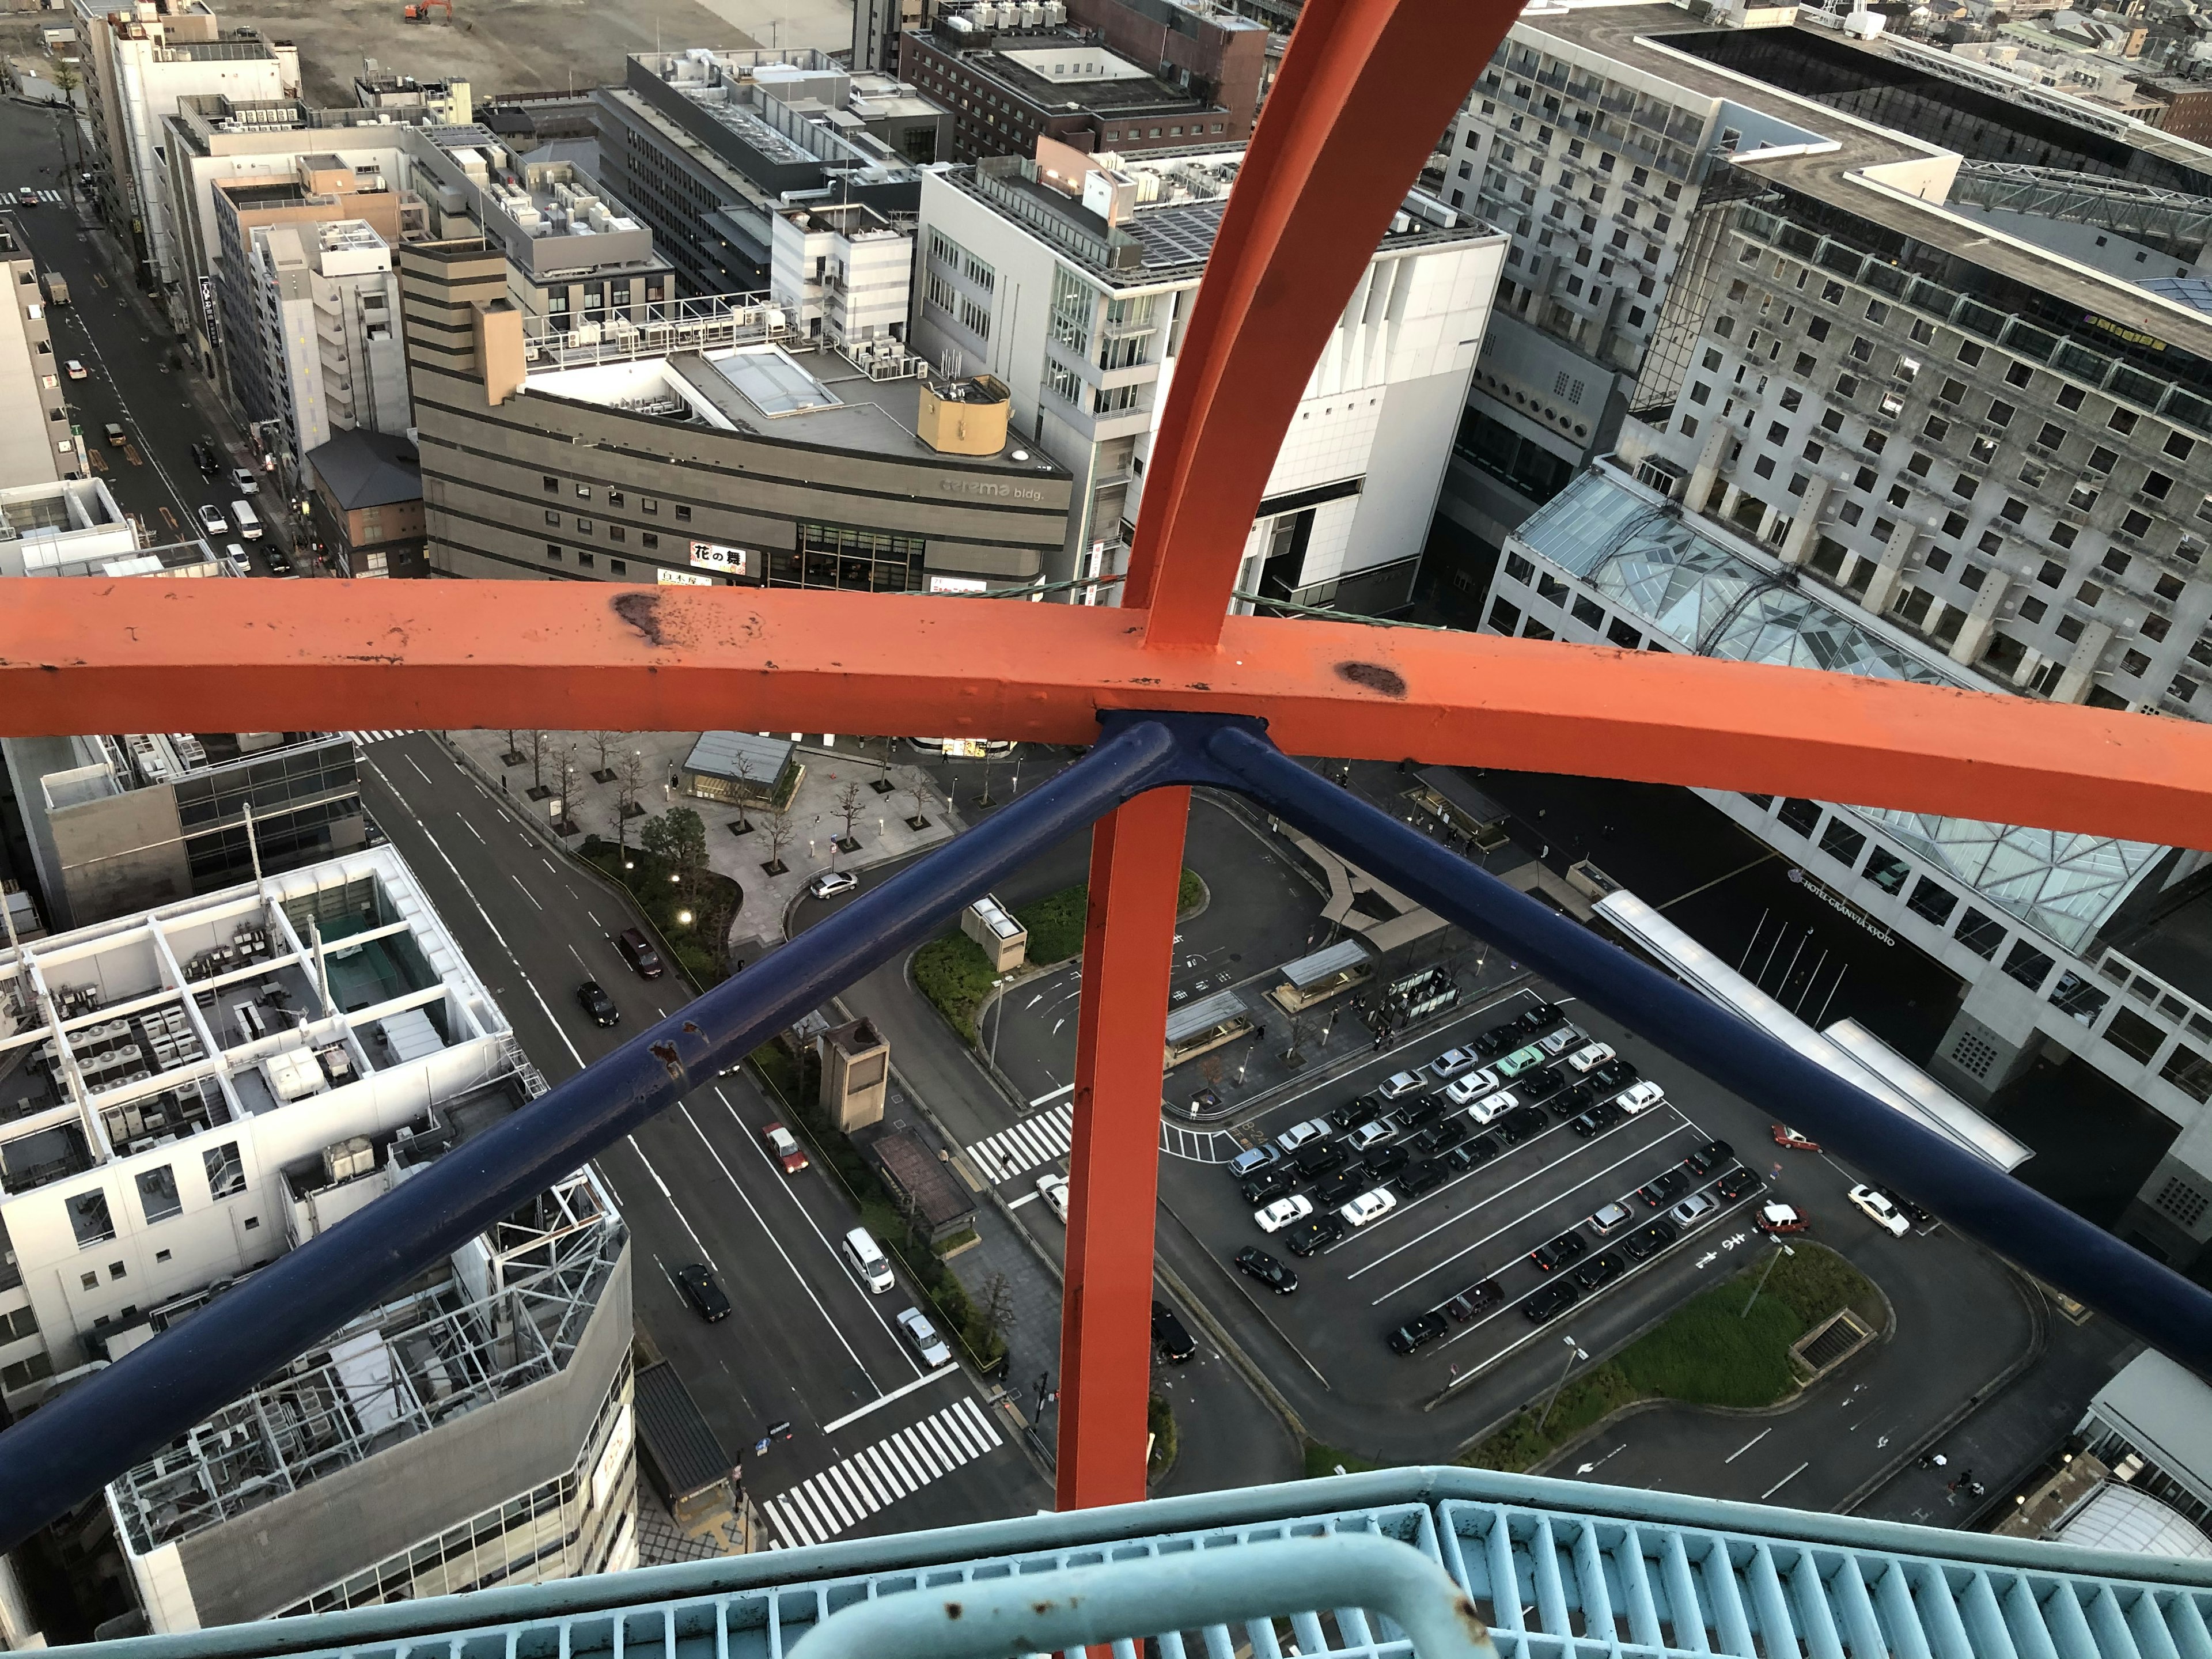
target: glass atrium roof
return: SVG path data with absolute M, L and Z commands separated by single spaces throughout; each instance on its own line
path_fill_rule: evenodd
M 1609 603 L 1698 655 L 1987 690 L 1966 672 L 1929 660 L 1876 630 L 1783 567 L 1762 563 L 1699 528 L 1689 517 L 1605 470 L 1584 472 L 1516 532 L 1516 539 L 1584 582 Z M 2002 909 L 2068 949 L 2081 950 L 2165 849 L 2145 843 L 1883 809 L 1847 809 Z

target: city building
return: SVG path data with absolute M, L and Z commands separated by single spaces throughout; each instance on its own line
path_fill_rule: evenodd
M 246 102 L 215 95 L 183 99 L 164 125 L 164 187 L 181 267 L 171 319 L 194 358 L 243 409 L 263 402 L 251 421 L 272 417 L 270 393 L 240 385 L 227 347 L 231 337 L 251 327 L 252 313 L 243 275 L 256 226 L 362 220 L 389 243 L 426 233 L 428 209 L 410 187 L 399 135 L 426 110 L 314 109 L 294 101 Z
M 1151 66 L 1153 74 L 1168 84 L 1208 97 L 1229 112 L 1228 136 L 1238 141 L 1248 139 L 1280 49 L 1270 52 L 1270 28 L 1214 0 L 1066 0 L 1068 22 L 1097 32 L 1108 49 L 1134 64 Z
M 392 112 L 419 112 L 425 125 L 466 126 L 476 119 L 470 82 L 459 79 L 422 81 L 410 76 L 374 71 L 354 78 L 353 84 L 356 104 L 363 109 L 389 115 Z
M 440 574 L 684 584 L 758 583 L 896 592 L 972 592 L 1033 582 L 1064 543 L 1070 484 L 1066 471 L 1008 431 L 1006 389 L 987 379 L 938 377 L 895 343 L 809 348 L 775 307 L 702 299 L 656 307 L 643 325 L 553 331 L 523 316 L 508 296 L 505 259 L 480 243 L 409 245 L 400 257 L 431 568 Z
M 544 1090 L 494 1001 L 395 853 L 380 847 L 9 948 L 0 957 L 0 1211 L 7 1250 L 0 1293 L 0 1390 L 17 1413 L 78 1375 L 161 1338 L 248 1273 L 358 1212 L 413 1172 L 513 1113 Z M 155 1632 L 620 1569 L 635 1562 L 626 1229 L 587 1165 L 106 1487 L 105 1505 L 137 1600 Z
M 335 432 L 327 443 L 306 453 L 306 471 L 312 531 L 324 544 L 331 565 L 340 574 L 361 578 L 421 576 L 428 574 L 420 455 L 410 437 L 353 428 Z
M 1542 51 L 1516 39 L 1477 93 L 1541 109 L 1554 150 L 1596 144 L 1608 107 L 1726 112 L 1721 145 L 1690 155 L 1704 182 L 1609 459 L 1569 476 L 1547 507 L 1509 533 L 1483 616 L 1495 631 L 1782 663 L 2203 718 L 2212 706 L 2203 447 L 2212 441 L 2212 319 L 2157 292 L 2185 198 L 2212 195 L 2212 154 L 2051 94 L 1997 94 L 1979 69 L 1922 49 L 1794 28 L 1686 30 L 1660 7 L 1600 7 L 1541 19 Z M 2203 853 L 1949 818 L 1704 790 L 1717 808 L 1803 867 L 1806 878 L 1954 977 L 1963 1000 L 1928 1067 L 1972 1102 L 1991 1101 L 2042 1060 L 2119 1087 L 2181 1130 L 2120 1231 L 2174 1261 L 2194 1260 L 2212 1234 L 2212 952 L 2203 945 L 2212 881 Z M 2150 192 L 2167 193 L 2164 228 L 2136 211 Z M 2044 194 L 2032 205 L 2017 191 L 2025 168 Z M 1605 176 L 1595 151 L 1567 163 Z M 1512 165 L 1553 167 L 1539 150 Z
M 218 19 L 205 0 L 75 0 L 88 120 L 96 140 L 95 198 L 115 234 L 136 254 L 143 277 L 166 295 L 185 276 L 168 198 L 163 189 L 165 123 L 185 99 L 222 96 L 239 102 L 274 102 L 298 95 L 300 79 L 296 49 L 265 41 L 249 29 L 222 38 Z
M 787 313 L 796 336 L 836 343 L 904 339 L 909 312 L 915 240 L 909 216 L 891 218 L 866 204 L 823 204 L 776 208 L 770 216 L 772 252 L 769 290 L 775 304 Z
M 389 244 L 367 220 L 258 227 L 246 276 L 254 327 L 231 337 L 232 358 L 258 357 L 253 373 L 239 376 L 241 386 L 267 387 L 269 414 L 264 415 L 249 396 L 246 407 L 256 420 L 274 418 L 277 429 L 267 447 L 278 455 L 288 489 L 301 474 L 301 459 L 327 444 L 336 430 L 357 429 L 403 435 L 412 424 L 396 277 Z
M 1066 539 L 1048 566 L 1053 580 L 1071 581 L 1121 574 L 1172 364 L 1242 154 L 1241 146 L 1122 160 L 1091 157 L 1044 140 L 1036 161 L 1007 157 L 929 175 L 922 189 L 921 276 L 911 343 L 945 374 L 988 372 L 1011 389 L 1014 427 L 1074 476 Z M 1240 590 L 1299 604 L 1378 613 L 1407 603 L 1507 243 L 1503 234 L 1418 191 L 1408 194 L 1316 371 L 1283 446 L 1249 541 Z M 1111 583 L 1078 591 L 1087 603 L 1116 603 Z
M 4 260 L 9 289 L 15 301 L 0 314 L 0 406 L 19 413 L 0 434 L 0 490 L 82 477 L 89 470 L 73 430 L 62 381 L 62 362 L 53 353 L 45 292 L 34 254 L 11 213 L 0 213 L 0 260 Z
M 1049 137 L 1081 152 L 1127 155 L 1237 143 L 1249 136 L 1254 108 L 1231 109 L 1213 84 L 1179 73 L 1172 82 L 1101 44 L 1096 31 L 1057 21 L 1065 9 L 1057 0 L 1044 5 L 976 5 L 941 9 L 931 27 L 906 33 L 900 39 L 899 75 L 954 116 L 950 161 L 1032 155 L 1040 138 Z M 1264 45 L 1264 33 L 1255 28 L 1249 36 L 1255 49 Z
M 866 207 L 892 225 L 909 225 L 917 204 L 920 168 L 951 154 L 951 117 L 890 75 L 860 65 L 849 72 L 818 52 L 720 52 L 696 49 L 629 57 L 623 85 L 598 88 L 602 164 L 612 189 L 635 206 L 693 295 L 750 293 L 769 287 L 776 215 L 787 209 Z

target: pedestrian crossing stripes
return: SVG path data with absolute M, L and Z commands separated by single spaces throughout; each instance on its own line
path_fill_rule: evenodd
M 761 1504 L 781 1547 L 799 1547 L 828 1540 L 961 1466 L 1002 1445 L 1003 1440 L 972 1396 L 963 1396 L 957 1403 L 883 1439 Z
M 1233 1134 L 1224 1130 L 1188 1129 L 1164 1122 L 1162 1127 L 1162 1150 L 1170 1155 L 1189 1161 L 1210 1164 L 1229 1163 L 1244 1149 Z
M 341 733 L 363 746 L 379 742 L 392 739 L 412 734 L 407 731 L 384 730 L 380 731 L 351 731 Z
M 33 192 L 41 203 L 59 204 L 64 199 L 61 191 L 51 189 L 40 189 Z
M 1020 1120 L 1012 1127 L 967 1146 L 968 1155 L 994 1186 L 1068 1153 L 1072 1144 L 1073 1103 L 1064 1102 L 1044 1111 Z

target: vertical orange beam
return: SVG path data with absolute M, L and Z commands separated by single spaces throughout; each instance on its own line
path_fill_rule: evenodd
M 1079 1011 L 1063 1313 L 1056 1499 L 1061 1510 L 1142 1500 L 1146 1494 L 1146 1445 L 1152 1347 L 1150 1325 L 1164 1031 L 1189 791 L 1163 787 L 1127 803 L 1094 825 Z

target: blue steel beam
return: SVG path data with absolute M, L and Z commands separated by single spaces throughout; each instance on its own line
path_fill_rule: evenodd
M 1954 1225 L 2212 1379 L 2212 1295 L 1852 1086 L 1774 1039 L 1300 766 L 1271 744 L 1258 721 L 1237 717 L 1120 713 L 1103 715 L 1101 741 L 1073 768 L 797 938 L 752 971 L 729 980 L 333 1229 L 276 1261 L 179 1326 L 70 1389 L 0 1435 L 0 1551 L 252 1388 L 353 1316 L 864 974 L 927 936 L 932 927 L 1030 859 L 1124 800 L 1163 784 L 1204 785 L 1237 791 L 1573 992 L 1736 1094 L 1817 1133 L 1875 1178 L 1897 1185 Z

